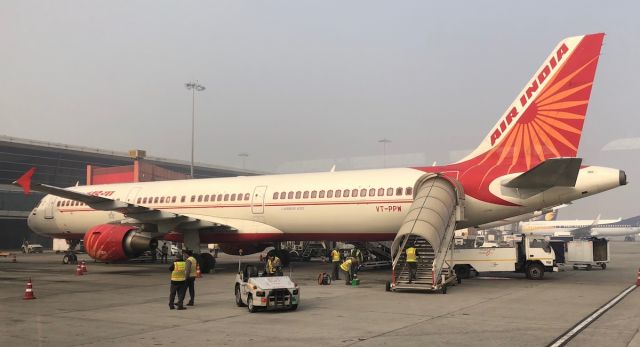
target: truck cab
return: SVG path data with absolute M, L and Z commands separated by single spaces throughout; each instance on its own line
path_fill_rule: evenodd
M 521 240 L 516 242 L 518 258 L 515 271 L 518 272 L 525 273 L 528 279 L 542 279 L 544 272 L 552 272 L 557 271 L 557 266 L 555 260 L 555 253 L 548 241 L 540 238 L 528 237 L 523 235 Z

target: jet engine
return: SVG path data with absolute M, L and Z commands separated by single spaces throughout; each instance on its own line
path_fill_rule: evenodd
M 240 250 L 242 250 L 242 255 L 247 255 L 262 252 L 270 244 L 254 243 L 220 243 L 219 246 L 222 251 L 227 254 L 232 255 L 240 255 Z
M 140 232 L 138 228 L 131 226 L 122 225 L 102 224 L 94 227 L 87 231 L 84 237 L 84 244 L 88 254 L 95 259 L 108 262 L 122 260 L 139 256 L 146 251 L 157 249 L 157 240 L 152 238 L 146 233 Z

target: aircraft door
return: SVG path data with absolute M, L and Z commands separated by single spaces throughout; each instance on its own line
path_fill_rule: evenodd
M 252 200 L 252 213 L 255 214 L 263 214 L 264 212 L 264 202 L 265 194 L 267 187 L 268 186 L 257 186 L 254 190 Z
M 141 189 L 141 187 L 135 187 L 131 189 L 128 194 L 126 200 L 127 203 L 135 204 L 135 200 L 138 194 Z
M 54 218 L 53 214 L 54 204 L 55 202 L 53 198 L 46 201 L 44 211 L 44 218 L 47 219 L 52 219 Z

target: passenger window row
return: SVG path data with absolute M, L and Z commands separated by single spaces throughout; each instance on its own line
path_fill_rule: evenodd
M 351 198 L 364 197 L 401 196 L 405 195 L 411 197 L 413 188 L 409 187 L 404 188 L 400 187 L 395 188 L 389 187 L 390 188 L 349 189 L 323 190 L 304 191 L 274 192 L 273 195 L 273 200 L 298 199 L 334 198 L 339 198 L 343 197 L 346 198 L 353 197 Z
M 57 207 L 77 206 L 85 206 L 87 205 L 83 202 L 74 200 L 58 200 L 56 204 Z
M 189 200 L 191 203 L 200 202 L 230 201 L 248 201 L 250 197 L 249 193 L 237 193 L 232 194 L 209 194 L 191 195 Z M 137 198 L 137 204 L 153 204 L 176 203 L 177 199 L 177 196 L 159 196 L 154 197 L 141 197 Z M 188 197 L 184 195 L 180 199 L 180 203 L 185 203 Z

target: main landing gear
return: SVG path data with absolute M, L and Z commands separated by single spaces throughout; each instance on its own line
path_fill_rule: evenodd
M 77 255 L 72 251 L 66 251 L 64 257 L 63 255 L 62 263 L 65 264 L 76 264 L 77 262 Z
M 81 241 L 77 240 L 67 240 L 68 246 L 69 246 L 63 257 L 62 262 L 64 264 L 77 264 L 78 258 L 77 260 L 77 256 L 74 251 Z

